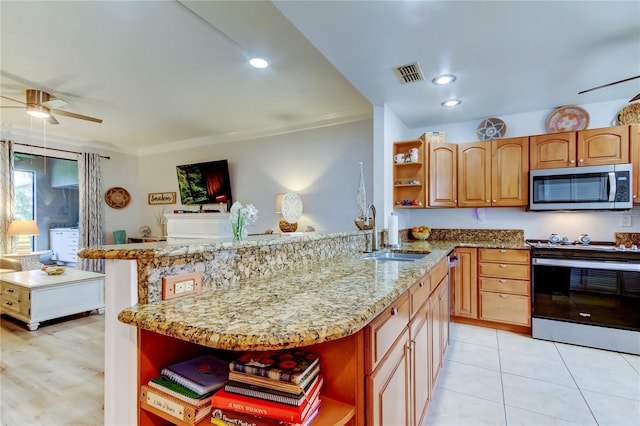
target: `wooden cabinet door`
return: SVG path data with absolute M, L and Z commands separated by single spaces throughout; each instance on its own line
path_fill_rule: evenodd
M 413 407 L 412 412 L 412 424 L 417 425 L 423 424 L 427 411 L 431 396 L 431 377 L 429 369 L 430 365 L 430 346 L 431 348 L 429 329 L 429 303 L 424 303 L 410 324 L 410 339 L 412 347 L 411 356 L 411 375 L 412 381 L 411 386 Z
M 633 166 L 633 204 L 640 204 L 640 125 L 632 125 L 630 128 L 630 155 Z
M 576 166 L 576 132 L 562 132 L 550 134 L 531 136 L 529 145 L 530 170 L 554 168 L 571 167 Z
M 455 277 L 454 280 L 453 299 L 455 308 L 454 315 L 459 317 L 474 318 L 478 318 L 477 311 L 477 248 L 460 247 L 455 250 L 458 257 L 458 264 L 454 269 L 453 273 Z
M 445 143 L 429 143 L 429 206 L 436 207 L 457 207 L 457 144 Z
M 491 166 L 491 176 L 492 180 L 491 189 L 491 206 L 524 206 L 528 205 L 529 138 L 527 137 L 519 137 L 521 138 L 498 139 L 491 142 L 492 149 Z
M 585 130 L 577 132 L 577 166 L 583 166 L 618 164 L 629 163 L 629 126 L 617 126 L 608 128 Z
M 485 142 L 477 142 L 475 143 L 469 143 L 459 144 L 458 149 L 458 207 L 487 207 L 491 205 L 491 143 Z
M 411 404 L 409 382 L 410 384 L 409 351 L 409 331 L 405 329 L 394 348 L 389 352 L 388 356 L 373 375 L 367 377 L 367 398 L 371 403 L 368 417 L 371 425 L 381 426 L 392 425 L 402 426 L 411 425 L 410 404 Z
M 429 367 L 431 388 L 434 388 L 441 365 L 441 359 L 440 355 L 441 351 L 440 346 L 440 339 L 439 335 L 440 331 L 440 327 L 439 323 L 440 317 L 440 304 L 437 295 L 437 291 L 432 294 L 432 295 L 428 302 L 429 306 L 428 313 L 428 324 L 430 336 Z

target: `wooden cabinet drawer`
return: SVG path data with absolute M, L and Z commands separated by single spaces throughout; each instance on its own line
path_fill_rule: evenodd
M 431 284 L 430 275 L 426 274 L 417 282 L 411 287 L 409 292 L 410 296 L 411 317 L 413 317 L 415 314 L 426 301 L 428 297 L 431 292 Z
M 443 259 L 430 270 L 429 274 L 431 278 L 431 291 L 433 292 L 437 286 L 448 273 L 449 271 L 448 259 L 446 257 Z
M 530 281 L 526 280 L 516 280 L 504 278 L 498 278 L 480 277 L 479 282 L 479 287 L 481 291 L 487 291 L 500 292 L 525 295 L 526 296 L 530 295 Z
M 410 314 L 410 305 L 409 292 L 406 292 L 390 306 L 373 320 L 367 327 L 365 334 L 365 341 L 367 349 L 366 375 L 372 373 L 378 364 L 385 356 L 394 343 L 403 332 L 408 325 Z
M 480 291 L 480 319 L 491 321 L 521 325 L 530 326 L 530 298 L 526 296 L 503 293 L 499 293 Z
M 518 279 L 529 280 L 530 278 L 530 265 L 526 264 L 493 263 L 481 262 L 479 264 L 479 275 L 484 276 Z
M 3 282 L 2 287 L 2 291 L 1 295 L 3 300 L 8 300 L 19 301 L 21 295 L 21 291 L 22 291 L 20 287 L 9 284 L 4 284 Z
M 530 264 L 530 254 L 529 250 L 507 249 L 479 249 L 479 262 L 491 262 L 514 263 Z

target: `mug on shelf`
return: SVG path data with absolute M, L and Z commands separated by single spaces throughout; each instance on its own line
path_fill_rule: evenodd
M 410 148 L 409 151 L 409 162 L 418 162 L 418 149 L 416 148 Z
M 394 158 L 395 163 L 404 163 L 405 161 L 405 154 L 403 153 L 399 153 L 395 155 Z

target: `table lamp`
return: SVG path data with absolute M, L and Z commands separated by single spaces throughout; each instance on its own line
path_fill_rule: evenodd
M 16 247 L 16 253 L 21 254 L 28 254 L 32 253 L 31 239 L 30 237 L 34 235 L 40 235 L 40 231 L 34 220 L 13 220 L 9 226 L 7 232 L 7 236 L 18 236 L 18 241 Z
M 284 233 L 291 233 L 296 231 L 298 226 L 297 222 L 301 216 L 303 210 L 302 201 L 299 195 L 295 193 L 290 192 L 283 194 L 278 194 L 276 198 L 276 212 L 282 214 L 282 217 L 279 222 L 279 228 Z

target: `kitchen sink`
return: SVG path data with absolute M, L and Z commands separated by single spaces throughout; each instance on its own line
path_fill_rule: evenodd
M 388 252 L 382 251 L 384 252 L 377 252 L 367 253 L 362 256 L 361 255 L 361 259 L 366 260 L 397 261 L 409 262 L 421 259 L 427 254 L 412 253 L 408 253 Z

